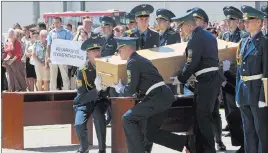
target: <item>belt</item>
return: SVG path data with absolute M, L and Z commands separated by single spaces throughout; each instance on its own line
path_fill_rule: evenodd
M 263 74 L 257 74 L 259 75 L 245 76 L 240 76 L 241 80 L 245 81 L 243 82 L 254 80 L 262 79 L 263 78 Z
M 209 67 L 211 68 L 207 68 L 197 71 L 195 74 L 196 77 L 200 75 L 205 73 L 219 70 L 219 68 L 217 67 Z
M 162 81 L 160 82 L 159 82 L 153 85 L 146 91 L 145 95 L 148 95 L 152 90 L 161 86 L 165 85 L 165 83 L 166 82 Z

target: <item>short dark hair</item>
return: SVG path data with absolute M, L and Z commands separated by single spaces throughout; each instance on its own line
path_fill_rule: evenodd
M 46 29 L 46 24 L 43 22 L 39 22 L 38 25 L 39 29 L 43 29 L 46 30 L 47 28 Z
M 33 31 L 32 34 L 33 35 L 39 35 L 40 32 L 36 30 L 37 31 Z
M 72 29 L 72 24 L 68 23 L 70 24 L 65 25 L 71 27 Z
M 61 22 L 62 22 L 62 19 L 60 17 L 56 17 L 53 19 L 58 20 Z

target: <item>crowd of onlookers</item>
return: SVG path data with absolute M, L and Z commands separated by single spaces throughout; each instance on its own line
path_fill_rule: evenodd
M 12 92 L 17 91 L 39 91 L 58 90 L 65 89 L 63 90 L 75 89 L 75 72 L 76 68 L 72 66 L 50 65 L 46 64 L 45 61 L 48 42 L 50 37 L 49 32 L 58 26 L 70 32 L 71 36 L 67 39 L 77 41 L 85 41 L 92 32 L 97 33 L 102 33 L 101 26 L 93 29 L 92 24 L 93 26 L 92 20 L 88 17 L 84 17 L 82 23 L 76 27 L 71 24 L 62 25 L 60 17 L 59 20 L 60 24 L 49 27 L 44 23 L 33 24 L 24 26 L 20 26 L 18 23 L 8 30 L 8 34 L 6 39 L 2 41 L 2 90 L 7 90 Z M 224 20 L 220 22 L 208 23 L 207 29 L 217 37 L 222 32 L 228 30 L 226 21 Z M 134 23 L 131 28 L 130 25 L 123 25 L 119 24 L 114 27 L 113 32 L 114 36 L 118 37 L 122 36 L 125 31 L 136 26 Z M 184 37 L 180 28 L 175 23 L 171 23 L 171 28 L 175 29 L 181 37 L 182 42 Z M 239 25 L 240 30 L 245 28 L 242 19 Z M 149 27 L 157 31 L 158 31 L 157 24 Z

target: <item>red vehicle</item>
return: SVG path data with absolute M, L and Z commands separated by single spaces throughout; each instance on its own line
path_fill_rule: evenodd
M 61 17 L 63 22 L 63 24 L 72 24 L 73 27 L 77 27 L 78 23 L 82 21 L 82 17 L 87 16 L 92 17 L 93 21 L 93 26 L 94 28 L 99 26 L 100 25 L 99 18 L 102 16 L 110 16 L 114 18 L 116 22 L 121 24 L 125 24 L 126 20 L 125 19 L 125 13 L 127 12 L 116 10 L 109 10 L 107 11 L 96 11 L 92 12 L 82 11 L 71 12 L 67 12 L 57 13 L 59 12 L 53 13 L 44 13 L 43 18 L 44 18 L 44 22 L 50 27 L 53 23 L 53 18 L 57 17 Z

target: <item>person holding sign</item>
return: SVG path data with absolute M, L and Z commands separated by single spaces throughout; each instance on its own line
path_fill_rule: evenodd
M 249 36 L 241 41 L 239 45 L 239 49 L 237 51 L 237 64 L 236 91 L 236 95 L 235 99 L 240 108 L 243 126 L 244 134 L 244 144 L 246 153 L 268 153 L 268 125 L 267 121 L 268 113 L 267 103 L 265 103 L 265 97 L 263 81 L 267 82 L 268 74 L 268 38 L 262 34 L 261 28 L 263 23 L 264 13 L 252 7 L 244 5 L 241 8 L 246 29 L 249 34 Z
M 68 65 L 64 65 L 52 64 L 50 60 L 51 47 L 53 40 L 57 39 L 72 40 L 73 38 L 72 33 L 68 30 L 62 27 L 62 19 L 59 17 L 55 17 L 53 20 L 54 23 L 53 24 L 55 28 L 50 31 L 47 37 L 47 48 L 45 61 L 46 67 L 49 66 L 50 68 L 50 90 L 56 90 L 57 82 L 58 69 L 59 67 L 62 78 L 63 84 L 63 89 L 65 90 L 69 90 L 70 88 L 70 80 L 68 74 Z
M 118 84 L 114 85 L 115 90 L 121 96 L 127 97 L 135 95 L 141 99 L 139 103 L 125 113 L 122 118 L 123 122 L 123 126 L 126 138 L 127 145 L 128 149 L 128 153 L 145 153 L 147 148 L 144 146 L 143 137 L 143 133 L 139 126 L 141 122 L 147 122 L 145 133 L 146 138 L 149 142 L 153 142 L 167 147 L 175 150 L 182 151 L 186 143 L 186 135 L 177 135 L 160 129 L 165 117 L 165 111 L 170 108 L 175 99 L 174 95 L 168 86 L 164 84 L 163 78 L 160 74 L 155 66 L 147 59 L 139 55 L 136 51 L 136 42 L 138 38 L 123 37 L 121 38 L 116 38 L 118 45 L 119 53 L 122 60 L 127 60 L 127 70 L 128 82 L 125 86 L 121 85 L 121 79 Z
M 197 81 L 195 85 L 194 98 L 195 102 L 194 106 L 195 112 L 195 128 L 194 132 L 196 136 L 196 150 L 206 153 L 216 153 L 215 146 L 213 126 L 213 118 L 212 114 L 214 109 L 215 103 L 219 94 L 221 85 L 224 79 L 219 70 L 218 47 L 216 38 L 209 32 L 205 30 L 201 27 L 197 25 L 194 15 L 196 11 L 189 11 L 184 16 L 172 18 L 172 20 L 176 22 L 181 25 L 184 32 L 188 36 L 189 40 L 187 44 L 186 51 L 187 61 L 184 66 L 182 70 L 178 71 L 178 75 L 171 78 L 174 85 L 178 85 L 182 83 L 186 83 L 189 78 L 193 75 L 195 76 Z
M 89 60 L 86 65 L 81 68 L 77 70 L 76 82 L 77 92 L 77 96 L 75 97 L 73 106 L 75 114 L 75 119 L 74 128 L 77 136 L 80 142 L 80 147 L 77 153 L 88 153 L 88 138 L 87 125 L 88 119 L 92 114 L 93 116 L 95 128 L 97 135 L 99 147 L 99 153 L 106 153 L 106 128 L 105 113 L 108 105 L 98 96 L 100 90 L 104 90 L 107 88 L 100 85 L 100 80 L 96 79 L 95 61 L 94 59 L 100 57 L 100 49 L 104 42 L 100 37 L 95 37 L 97 38 L 92 37 L 87 40 L 82 44 L 81 49 L 87 51 L 87 56 Z

